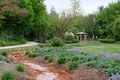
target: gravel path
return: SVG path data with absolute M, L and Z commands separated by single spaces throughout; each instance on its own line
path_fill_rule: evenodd
M 0 47 L 0 49 L 7 49 L 16 48 L 20 48 L 18 47 L 22 48 L 20 47 L 26 47 L 35 46 L 39 44 L 35 42 L 26 42 L 28 43 L 24 44 L 12 46 Z

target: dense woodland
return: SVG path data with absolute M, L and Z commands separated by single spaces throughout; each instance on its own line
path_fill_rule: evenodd
M 64 37 L 65 32 L 71 32 L 76 33 L 81 31 L 84 32 L 88 33 L 88 37 L 91 38 L 93 37 L 91 36 L 96 36 L 99 38 L 106 38 L 111 39 L 120 40 L 120 1 L 117 1 L 119 2 L 109 4 L 109 6 L 105 7 L 102 6 L 98 8 L 98 12 L 86 15 L 83 15 L 82 9 L 79 0 L 71 0 L 71 8 L 67 10 L 63 10 L 63 12 L 58 14 L 52 6 L 51 11 L 50 13 L 47 12 L 46 7 L 44 3 L 44 0 L 0 0 L 0 40 L 3 41 L 16 41 L 33 40 L 43 42 L 46 40 L 52 39 L 52 38 L 56 36 L 62 38 Z

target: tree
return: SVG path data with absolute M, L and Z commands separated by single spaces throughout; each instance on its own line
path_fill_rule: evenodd
M 111 39 L 114 34 L 113 32 L 112 34 L 113 30 L 113 23 L 115 20 L 115 19 L 119 17 L 120 11 L 120 1 L 117 1 L 119 2 L 109 4 L 109 6 L 105 8 L 99 13 L 97 15 L 96 19 L 97 25 L 99 28 L 100 33 L 101 37 L 102 38 L 106 38 L 108 35 L 110 37 L 111 35 Z
M 99 8 L 98 6 L 98 11 L 101 12 L 104 10 L 104 6 L 100 6 Z
M 44 37 L 45 39 L 47 27 L 48 26 L 47 19 L 47 15 L 46 8 L 44 4 L 43 0 L 2 0 L 2 1 L 0 0 L 0 23 L 1 27 L 0 27 L 1 32 L 5 33 L 10 34 L 10 33 L 16 37 L 23 37 L 33 40 L 37 39 L 38 40 L 43 41 Z
M 59 36 L 59 35 L 60 22 L 58 21 L 60 21 L 59 16 L 59 15 L 60 14 L 56 13 L 54 6 L 53 8 L 52 6 L 51 11 L 48 17 L 50 18 L 48 18 L 49 20 L 49 26 L 50 30 L 49 31 L 52 37 L 55 36 Z
M 43 2 L 45 1 L 41 0 L 20 0 L 20 4 L 19 4 L 21 7 L 26 9 L 27 10 L 27 14 L 21 21 L 21 26 L 25 27 L 25 31 L 24 34 L 25 32 L 25 37 L 29 38 L 30 40 L 34 40 L 36 39 L 38 41 L 44 41 L 44 39 L 46 36 L 46 32 L 48 24 L 47 19 L 47 15 L 46 8 Z
M 71 0 L 71 2 L 72 10 L 71 8 L 72 14 L 73 16 L 77 16 L 81 15 L 82 11 L 81 7 L 80 0 Z
M 86 16 L 83 18 L 82 24 L 85 28 L 85 32 L 87 32 L 89 37 L 98 36 L 98 27 L 96 25 L 96 21 L 95 17 L 96 19 L 96 14 L 90 14 Z
M 32 8 L 34 13 L 34 22 L 33 20 L 34 24 L 32 28 L 33 33 L 36 39 L 40 41 L 46 41 L 44 39 L 46 36 L 48 26 L 47 13 L 46 8 L 44 4 L 44 1 L 42 0 L 30 0 L 32 4 Z
M 24 29 L 21 30 L 21 28 L 23 27 L 19 26 L 19 21 L 22 20 L 20 19 L 24 17 L 27 12 L 26 9 L 24 9 L 18 6 L 16 2 L 16 4 L 12 2 L 15 0 L 2 0 L 0 3 L 0 15 L 2 16 L 1 23 L 2 21 L 1 29 L 1 33 L 0 37 L 2 35 L 2 31 L 4 33 L 5 31 L 6 35 L 10 35 L 10 33 L 12 37 L 12 34 L 19 36 L 19 35 L 16 34 L 22 34 L 22 32 Z M 13 38 L 15 38 L 14 36 Z
M 51 13 L 49 15 L 49 21 L 50 27 L 53 32 L 54 36 L 58 36 L 63 38 L 66 31 L 67 32 L 71 32 L 75 33 L 79 31 L 80 29 L 82 32 L 83 28 L 83 25 L 82 27 L 80 23 L 81 23 L 82 16 L 82 12 L 80 2 L 79 0 L 71 0 L 71 6 L 73 6 L 69 9 L 70 11 L 63 10 L 61 14 L 60 15 L 56 13 L 55 9 L 53 8 L 51 9 Z
M 113 24 L 113 33 L 116 40 L 120 40 L 120 17 L 116 19 L 115 20 Z
M 33 20 L 34 22 L 34 12 L 32 6 L 32 2 L 29 0 L 20 0 L 19 2 L 19 6 L 26 9 L 27 13 L 21 20 L 20 22 L 20 26 L 24 27 L 23 34 L 24 32 L 23 36 L 24 36 L 29 40 L 33 40 L 34 36 L 34 34 L 29 34 L 33 31 L 31 31 L 34 23 Z
M 70 17 L 71 21 L 70 19 L 70 25 L 72 26 L 71 29 L 76 29 L 76 32 L 75 33 L 79 31 L 85 31 L 84 28 L 84 26 L 82 24 L 82 20 L 83 18 L 81 5 L 80 0 L 71 0 L 71 4 L 72 8 L 69 10 L 71 10 Z M 71 15 L 71 13 L 72 13 L 72 14 Z

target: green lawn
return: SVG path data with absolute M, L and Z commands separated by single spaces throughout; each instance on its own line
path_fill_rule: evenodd
M 120 42 L 112 43 L 103 43 L 96 41 L 82 41 L 82 42 L 75 44 L 69 44 L 72 46 L 78 47 L 85 52 L 89 53 L 98 52 L 105 52 L 110 54 L 115 53 L 120 53 Z

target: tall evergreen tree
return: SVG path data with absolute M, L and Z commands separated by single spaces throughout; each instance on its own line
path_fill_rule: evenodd
M 44 4 L 44 0 L 29 0 L 31 1 L 34 14 L 34 19 L 33 24 L 34 22 L 32 29 L 34 33 L 36 38 L 38 39 L 36 40 L 44 41 L 44 39 L 46 36 L 46 31 L 48 26 L 47 15 L 46 6 Z

